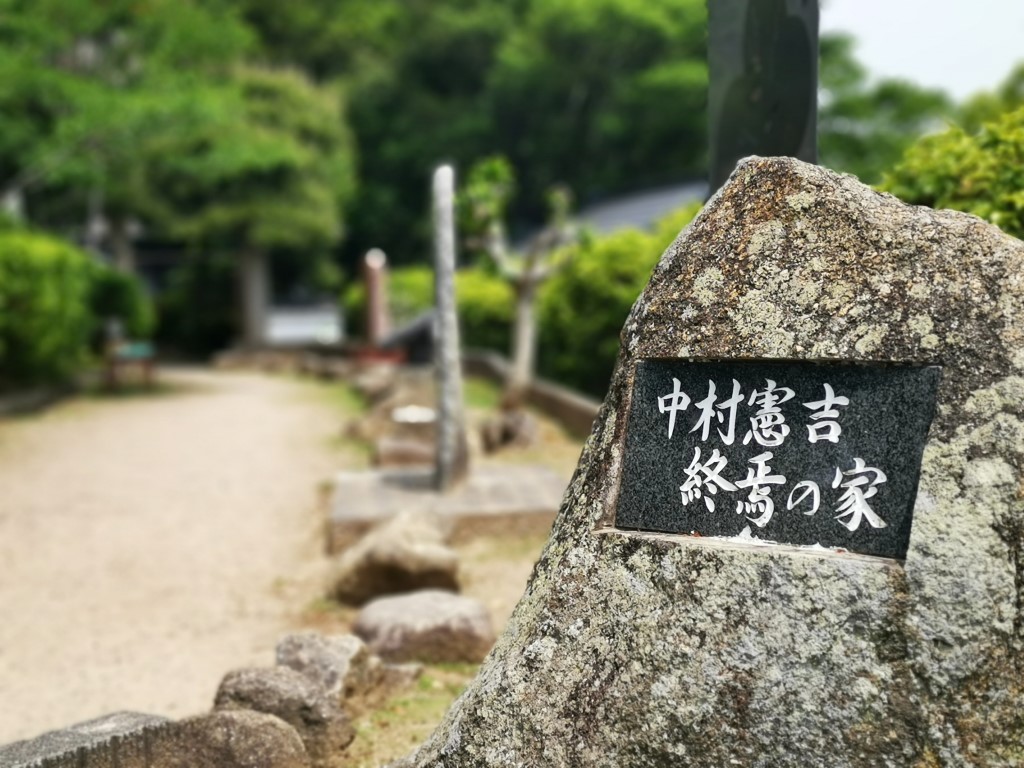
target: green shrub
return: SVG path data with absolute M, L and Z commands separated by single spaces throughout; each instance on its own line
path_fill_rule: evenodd
M 666 216 L 651 233 L 634 230 L 624 230 L 604 237 L 594 238 L 576 247 L 566 266 L 541 288 L 538 307 L 540 328 L 539 369 L 542 376 L 596 396 L 604 396 L 618 353 L 620 333 L 631 307 L 649 280 L 650 274 L 664 250 L 700 209 L 700 205 L 692 205 Z
M 466 348 L 495 350 L 507 356 L 510 351 L 510 336 L 514 313 L 515 296 L 511 285 L 501 277 L 478 268 L 462 270 L 456 276 L 456 292 L 462 345 Z
M 494 349 L 507 355 L 509 347 L 509 330 L 514 310 L 513 290 L 504 280 L 479 268 L 469 268 L 456 273 L 456 294 L 463 347 Z M 394 327 L 400 327 L 431 308 L 434 303 L 434 276 L 431 268 L 418 266 L 393 269 L 388 274 L 387 292 Z M 366 292 L 364 282 L 353 282 L 342 295 L 348 333 L 357 337 L 365 335 Z
M 998 226 L 1006 232 L 1018 238 L 1024 237 L 1024 108 L 1020 108 L 984 125 L 978 133 L 972 135 L 955 126 L 940 134 L 926 137 L 910 147 L 894 170 L 887 175 L 881 187 L 908 202 L 939 208 L 949 208 L 974 214 Z
M 14 386 L 58 381 L 68 378 L 88 358 L 89 340 L 96 326 L 90 307 L 91 290 L 98 268 L 86 253 L 61 240 L 20 229 L 0 230 L 0 389 L 8 389 Z
M 156 321 L 154 305 L 140 281 L 136 277 L 105 267 L 98 267 L 93 277 L 90 299 L 90 308 L 94 317 L 101 323 L 109 319 L 117 319 L 122 323 L 124 333 L 128 338 L 141 339 L 148 338 L 153 332 Z

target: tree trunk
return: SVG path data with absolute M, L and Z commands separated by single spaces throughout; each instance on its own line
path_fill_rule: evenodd
M 537 330 L 536 326 L 535 305 L 536 284 L 525 275 L 516 286 L 516 315 L 513 333 L 513 358 L 510 376 L 507 386 L 506 399 L 510 405 L 518 406 L 522 404 L 526 389 L 531 382 L 534 374 Z
M 269 298 L 268 262 L 265 252 L 257 248 L 245 248 L 240 255 L 239 267 L 242 325 L 242 342 L 244 347 L 252 349 L 264 346 Z
M 134 245 L 128 232 L 128 225 L 126 219 L 118 218 L 114 220 L 110 233 L 110 238 L 113 261 L 113 266 L 119 271 L 131 275 L 136 274 L 136 261 Z

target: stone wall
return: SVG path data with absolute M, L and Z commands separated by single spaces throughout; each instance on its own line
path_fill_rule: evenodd
M 121 768 L 151 768 L 161 740 L 169 739 L 170 721 L 162 717 L 123 711 L 60 730 L 49 732 L 33 739 L 21 741 L 0 747 L 0 768 Z

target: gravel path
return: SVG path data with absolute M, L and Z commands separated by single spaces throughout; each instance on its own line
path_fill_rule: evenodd
M 42 416 L 0 422 L 0 744 L 125 708 L 176 717 L 208 710 L 221 676 L 234 666 L 271 664 L 273 645 L 315 593 L 314 580 L 322 559 L 316 488 L 338 466 L 340 454 L 329 442 L 340 422 L 338 413 L 311 392 L 313 385 L 252 375 L 180 370 L 163 376 L 174 387 L 168 394 L 112 400 L 84 399 L 61 405 Z

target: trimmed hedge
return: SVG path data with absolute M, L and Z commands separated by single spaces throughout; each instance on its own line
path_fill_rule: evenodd
M 9 389 L 15 386 L 65 380 L 87 359 L 90 339 L 95 327 L 90 301 L 96 267 L 88 255 L 61 240 L 23 230 L 0 231 L 0 389 Z
M 152 304 L 137 280 L 99 264 L 85 252 L 62 240 L 21 228 L 0 228 L 0 391 L 26 386 L 66 381 L 89 360 L 91 343 L 102 336 L 103 321 L 109 317 L 120 317 L 129 336 L 146 336 L 152 330 L 154 319 Z

